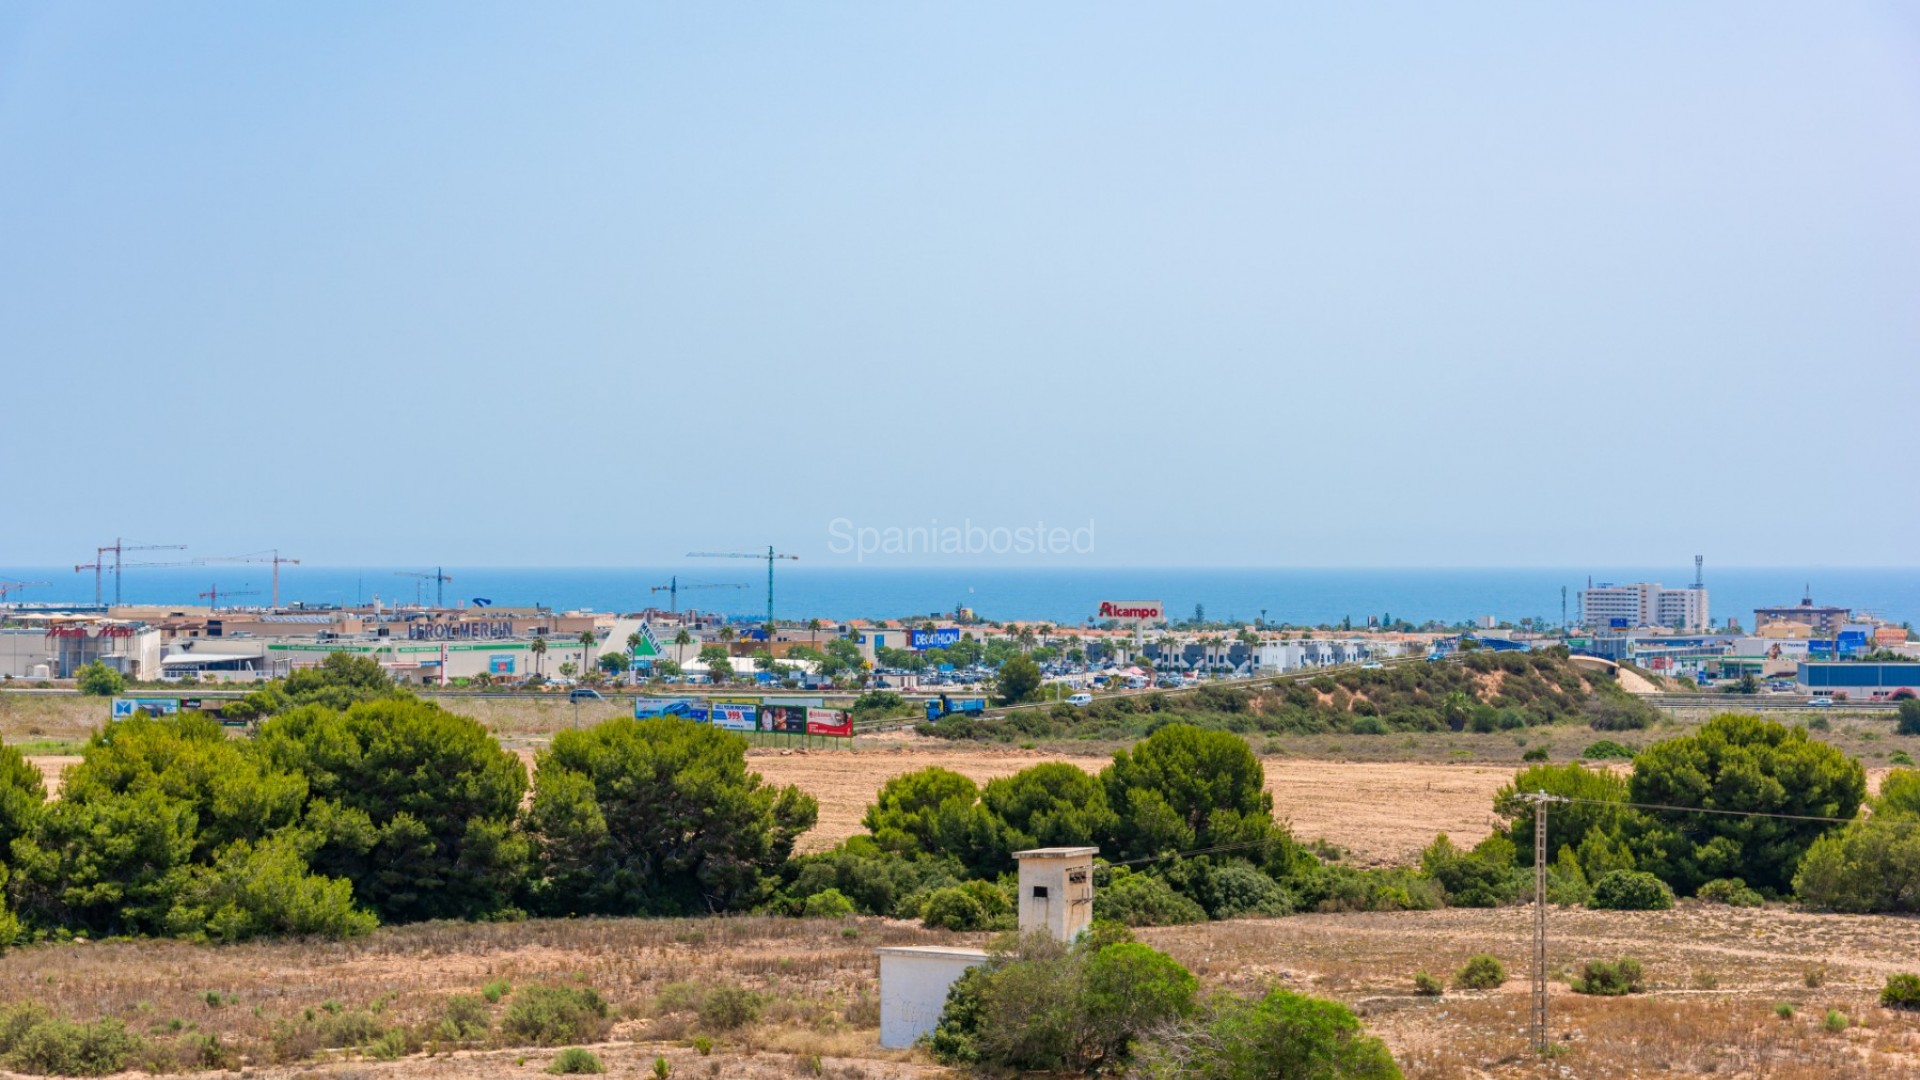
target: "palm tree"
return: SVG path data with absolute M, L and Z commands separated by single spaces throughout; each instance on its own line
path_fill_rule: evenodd
M 534 659 L 535 675 L 541 675 L 544 656 L 548 650 L 547 642 L 544 636 L 535 636 L 529 647 Z
M 630 662 L 634 659 L 637 651 L 645 639 L 641 633 L 636 631 L 630 633 L 626 639 Z M 637 663 L 630 663 L 630 684 L 637 686 L 639 681 Z
M 582 672 L 589 672 L 593 670 L 591 659 L 591 653 L 598 640 L 591 630 L 581 632 L 578 641 L 583 649 Z
M 809 620 L 806 626 L 811 635 L 811 646 L 816 652 L 818 648 L 818 636 L 819 632 L 822 628 L 822 621 L 816 617 Z
M 674 639 L 674 644 L 676 648 L 676 663 L 684 664 L 684 648 L 692 644 L 694 638 L 684 626 L 676 632 Z

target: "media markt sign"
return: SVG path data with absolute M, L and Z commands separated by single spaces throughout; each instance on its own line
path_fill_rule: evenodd
M 1165 622 L 1164 607 L 1160 601 L 1101 601 L 1095 619 L 1101 622 L 1111 621 L 1122 625 L 1141 626 Z

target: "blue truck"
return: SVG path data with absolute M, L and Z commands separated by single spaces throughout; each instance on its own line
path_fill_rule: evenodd
M 946 694 L 941 694 L 937 698 L 929 699 L 925 702 L 926 720 L 935 721 L 947 716 L 960 715 L 974 717 L 983 715 L 987 706 L 986 698 L 954 698 Z

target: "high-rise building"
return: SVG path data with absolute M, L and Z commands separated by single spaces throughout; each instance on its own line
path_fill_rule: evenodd
M 1689 632 L 1703 632 L 1710 624 L 1708 592 L 1702 585 L 1670 590 L 1656 581 L 1627 584 L 1604 583 L 1581 590 L 1582 623 L 1589 628 L 1614 628 L 1667 627 Z

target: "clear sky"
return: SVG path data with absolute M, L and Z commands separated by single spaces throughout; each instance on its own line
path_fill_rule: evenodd
M 117 535 L 217 554 L 276 546 L 318 564 L 662 564 L 695 549 L 781 548 L 829 564 L 851 529 L 1092 524 L 1092 550 L 1014 559 L 1126 565 L 1562 565 L 1911 564 L 1920 523 L 1912 418 L 1920 390 L 1920 13 L 1898 3 L 1317 4 L 13 3 L 0 20 L 0 565 L 75 563 Z M 933 552 L 888 562 L 990 562 L 996 557 Z

